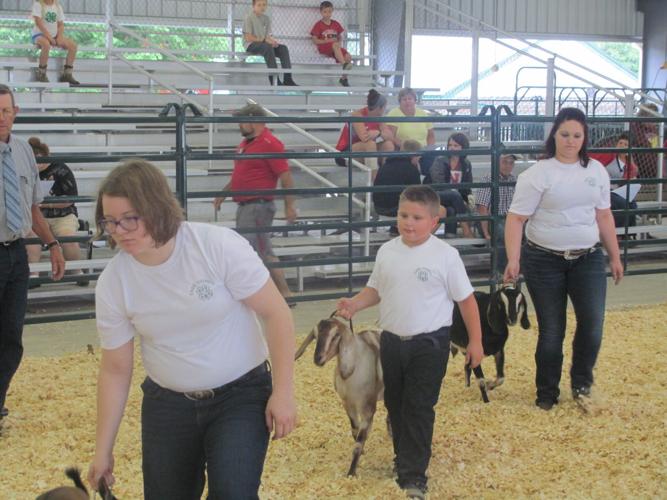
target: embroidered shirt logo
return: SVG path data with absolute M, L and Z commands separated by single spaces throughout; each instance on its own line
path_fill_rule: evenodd
M 45 21 L 48 23 L 53 23 L 57 22 L 57 16 L 55 12 L 51 11 L 50 11 L 46 13 L 45 17 Z
M 423 282 L 427 282 L 428 281 L 431 274 L 430 270 L 426 268 L 418 268 L 415 270 L 415 274 L 418 280 Z
M 585 177 L 585 182 L 591 187 L 595 187 L 596 185 L 596 179 L 592 177 L 587 177 L 586 179 Z
M 213 298 L 214 292 L 214 283 L 209 280 L 198 280 L 191 286 L 190 291 L 190 295 L 194 295 L 202 301 L 207 301 Z

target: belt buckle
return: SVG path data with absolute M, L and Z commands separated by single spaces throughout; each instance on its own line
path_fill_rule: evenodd
M 212 399 L 216 395 L 213 389 L 207 389 L 209 390 L 204 390 L 187 392 L 183 393 L 186 398 L 190 400 L 197 401 Z
M 564 259 L 567 260 L 575 260 L 579 258 L 582 254 L 579 252 L 575 253 L 574 251 L 570 250 L 565 250 L 563 254 Z

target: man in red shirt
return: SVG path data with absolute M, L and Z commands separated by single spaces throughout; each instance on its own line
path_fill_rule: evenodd
M 341 34 L 345 31 L 341 24 L 331 18 L 333 13 L 333 4 L 329 1 L 323 1 L 320 6 L 320 11 L 323 18 L 315 24 L 310 33 L 313 41 L 316 45 L 320 53 L 326 56 L 334 58 L 343 66 L 343 70 L 348 70 L 352 67 L 351 63 L 352 59 L 350 55 L 345 48 L 341 47 Z M 338 82 L 343 86 L 350 86 L 345 73 Z
M 272 158 L 270 159 L 247 159 L 235 160 L 231 180 L 222 190 L 228 191 L 275 190 L 279 179 L 283 189 L 294 188 L 294 183 L 289 168 L 287 159 L 281 158 Z M 276 210 L 273 195 L 233 196 L 233 200 L 238 204 L 236 215 L 236 229 L 263 227 L 271 226 Z M 240 132 L 244 138 L 236 150 L 237 154 L 246 154 L 285 153 L 284 144 L 274 136 L 264 123 L 252 122 L 254 123 L 239 123 Z M 278 260 L 272 249 L 270 233 L 242 233 L 262 259 L 267 262 L 277 262 Z M 289 297 L 291 293 L 287 285 L 282 269 L 272 267 L 269 272 L 283 297 Z M 235 112 L 234 116 L 240 117 L 267 116 L 263 108 L 255 104 L 251 104 Z M 293 223 L 297 217 L 293 196 L 285 196 L 285 217 L 289 223 Z M 225 198 L 220 196 L 213 201 L 217 211 Z

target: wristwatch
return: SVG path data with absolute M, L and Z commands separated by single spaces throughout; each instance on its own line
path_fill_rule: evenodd
M 61 247 L 60 246 L 60 244 L 58 240 L 53 240 L 45 245 L 46 249 L 50 250 L 52 248 L 55 246 Z

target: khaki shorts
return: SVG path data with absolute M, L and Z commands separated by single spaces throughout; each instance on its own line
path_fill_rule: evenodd
M 79 226 L 78 217 L 74 214 L 70 214 L 63 217 L 49 218 L 45 218 L 52 232 L 55 237 L 68 236 L 73 236 L 78 230 Z
M 239 205 L 236 214 L 236 225 L 237 229 L 244 228 L 253 228 L 271 226 L 276 211 L 275 202 L 267 200 L 256 200 Z M 240 234 L 248 240 L 251 245 L 263 260 L 270 256 L 274 256 L 272 248 L 270 232 L 254 233 L 245 232 Z

